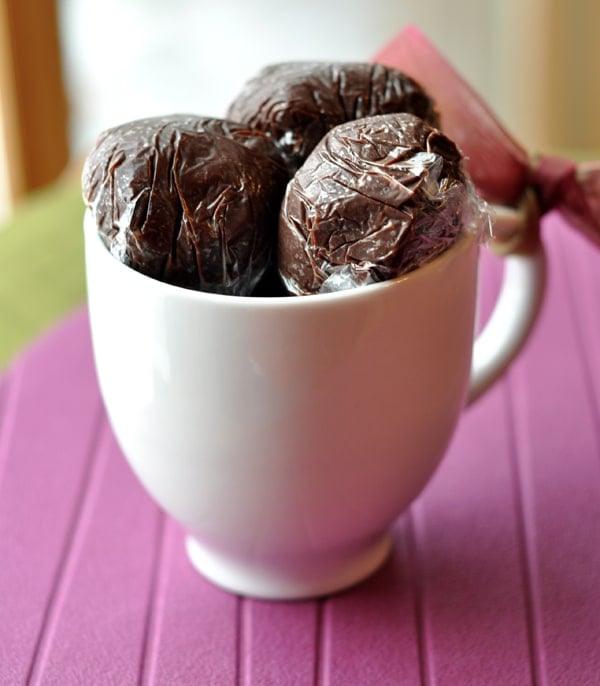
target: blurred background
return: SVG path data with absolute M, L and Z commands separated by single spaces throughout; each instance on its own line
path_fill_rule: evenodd
M 268 62 L 289 59 L 334 59 L 367 60 L 405 24 L 415 23 L 433 40 L 495 109 L 510 130 L 531 149 L 600 148 L 600 78 L 600 43 L 596 36 L 600 22 L 600 4 L 595 0 L 455 0 L 451 4 L 440 0 L 305 0 L 301 3 L 285 3 L 272 0 L 169 0 L 2 0 L 0 18 L 0 84 L 2 93 L 0 151 L 0 211 L 7 212 L 16 196 L 48 181 L 70 162 L 80 160 L 103 128 L 137 117 L 175 112 L 221 115 L 244 81 Z
M 269 62 L 291 59 L 367 60 L 407 22 L 418 25 L 486 99 L 505 124 L 530 151 L 567 153 L 580 158 L 599 156 L 600 144 L 600 40 L 600 3 L 596 0 L 418 0 L 304 0 L 300 3 L 245 0 L 0 0 L 0 319 L 11 308 L 13 316 L 0 337 L 0 344 L 14 350 L 26 334 L 13 335 L 16 319 L 29 334 L 83 295 L 78 225 L 81 209 L 78 182 L 82 160 L 100 130 L 133 118 L 177 112 L 221 115 L 244 81 Z

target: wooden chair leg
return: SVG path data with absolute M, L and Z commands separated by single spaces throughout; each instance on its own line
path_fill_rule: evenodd
M 21 2 L 17 0 L 0 0 L 0 100 L 11 195 L 16 198 L 57 178 L 69 162 L 68 111 L 63 79 L 57 15 L 55 3 L 44 0 Z

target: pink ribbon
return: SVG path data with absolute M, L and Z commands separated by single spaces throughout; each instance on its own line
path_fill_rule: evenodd
M 491 203 L 516 207 L 529 188 L 534 191 L 542 215 L 554 209 L 560 211 L 570 223 L 600 248 L 600 162 L 589 162 L 578 164 L 563 158 L 542 155 L 534 158 L 507 132 L 484 101 L 435 47 L 417 28 L 410 26 L 402 31 L 374 57 L 374 61 L 402 70 L 420 82 L 437 102 L 440 110 L 443 131 L 458 144 L 465 156 L 467 168 L 480 194 Z

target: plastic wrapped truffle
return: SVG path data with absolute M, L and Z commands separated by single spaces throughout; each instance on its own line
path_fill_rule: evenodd
M 276 241 L 277 217 L 287 175 L 278 151 L 268 136 L 244 126 L 223 120 L 182 115 L 139 120 L 111 129 L 101 135 L 86 161 L 83 174 L 83 198 L 92 212 L 99 232 L 111 253 L 122 262 L 151 277 L 180 286 L 224 294 L 249 295 L 269 265 Z
M 265 68 L 255 77 L 248 82 L 228 110 L 228 117 L 269 134 L 277 142 L 292 174 L 298 169 L 315 146 L 331 128 L 345 122 L 374 115 L 401 112 L 413 113 L 434 126 L 439 126 L 439 116 L 434 102 L 418 83 L 400 71 L 379 64 L 300 62 L 275 64 Z
M 299 295 L 340 290 L 389 279 L 413 270 L 443 252 L 454 241 L 462 227 L 482 218 L 482 206 L 463 170 L 461 154 L 453 142 L 436 129 L 412 114 L 395 114 L 372 117 L 347 123 L 335 128 L 320 142 L 288 185 L 280 215 L 279 232 L 279 268 L 288 291 Z

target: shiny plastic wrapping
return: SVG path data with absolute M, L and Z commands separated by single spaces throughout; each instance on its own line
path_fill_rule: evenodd
M 440 254 L 454 241 L 461 230 L 477 230 L 486 225 L 486 210 L 464 172 L 461 153 L 450 139 L 415 115 L 403 113 L 370 117 L 337 126 L 324 137 L 289 183 L 280 214 L 278 259 L 281 276 L 290 292 L 300 295 L 341 290 L 390 279 L 415 269 Z
M 267 66 L 248 82 L 229 108 L 227 117 L 269 134 L 281 149 L 291 173 L 295 172 L 324 135 L 333 127 L 344 122 L 374 115 L 396 112 L 407 112 L 415 114 L 435 126 L 439 126 L 439 116 L 434 102 L 416 81 L 398 70 L 377 64 L 354 63 L 291 62 Z
M 243 125 L 216 119 L 184 115 L 139 120 L 111 129 L 102 134 L 87 159 L 83 174 L 83 193 L 85 202 L 92 212 L 99 232 L 111 253 L 122 262 L 151 277 L 177 285 L 205 291 L 237 295 L 249 295 L 271 262 L 277 227 L 277 216 L 288 175 L 276 148 L 268 137 Z

